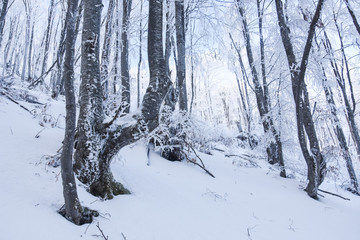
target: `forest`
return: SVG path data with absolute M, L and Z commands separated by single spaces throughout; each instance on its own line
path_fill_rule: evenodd
M 328 198 L 336 199 L 345 205 L 348 200 L 359 202 L 360 152 L 359 112 L 360 93 L 360 2 L 354 0 L 97 0 L 0 0 L 0 97 L 3 111 L 0 123 L 7 129 L 6 115 L 12 112 L 4 104 L 13 104 L 16 111 L 28 112 L 38 125 L 23 121 L 28 128 L 38 129 L 35 138 L 40 139 L 47 134 L 51 143 L 50 130 L 56 135 L 56 146 L 37 150 L 41 160 L 35 164 L 58 172 L 56 179 L 62 179 L 62 204 L 56 211 L 75 225 L 90 224 L 104 214 L 83 201 L 83 192 L 100 201 L 109 203 L 123 197 L 139 194 L 129 182 L 135 180 L 120 167 L 140 157 L 149 169 L 161 164 L 172 164 L 163 169 L 186 179 L 174 169 L 189 166 L 209 181 L 219 181 L 218 176 L 226 177 L 219 162 L 226 161 L 234 168 L 255 168 L 268 169 L 260 179 L 271 171 L 279 186 L 288 179 L 296 181 L 292 187 L 306 197 L 297 204 L 308 201 L 321 202 Z M 226 201 L 228 193 L 221 195 L 207 189 L 203 195 Z M 269 239 L 255 236 L 252 227 L 248 227 L 244 239 Z M 110 240 L 100 226 L 96 224 L 98 237 Z M 14 157 L 0 152 L 3 163 Z M 144 171 L 142 166 L 130 170 L 140 175 Z M 187 236 L 178 239 L 209 239 L 205 237 Z M 128 239 L 121 231 L 121 235 L 110 239 Z M 149 239 L 170 239 L 153 235 Z M 268 193 L 268 198 L 282 193 Z M 1 171 L 6 172 L 7 165 L 2 165 Z M 295 232 L 291 222 L 289 229 Z M 234 235 L 229 235 L 228 239 L 235 239 Z

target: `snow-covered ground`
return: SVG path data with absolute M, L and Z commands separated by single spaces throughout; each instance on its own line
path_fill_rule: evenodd
M 60 127 L 52 127 L 47 123 L 39 124 L 40 120 L 4 97 L 0 97 L 0 239 L 9 240 L 43 240 L 102 239 L 98 225 L 109 240 L 237 240 L 245 239 L 260 240 L 273 239 L 282 240 L 310 240 L 314 239 L 337 240 L 341 239 L 352 240 L 360 240 L 360 198 L 340 189 L 336 189 L 333 184 L 323 184 L 321 187 L 351 199 L 347 201 L 334 196 L 324 194 L 318 202 L 309 198 L 302 189 L 298 180 L 279 178 L 277 170 L 271 170 L 264 162 L 260 164 L 262 168 L 241 167 L 234 159 L 225 157 L 221 152 L 213 151 L 213 156 L 201 154 L 206 166 L 217 178 L 212 178 L 193 164 L 184 162 L 170 162 L 163 159 L 156 153 L 150 153 L 151 165 L 147 166 L 146 150 L 141 142 L 124 148 L 113 162 L 112 169 L 114 176 L 132 191 L 131 195 L 119 196 L 109 201 L 102 201 L 88 194 L 80 184 L 78 188 L 80 199 L 83 205 L 99 211 L 100 215 L 92 224 L 77 226 L 69 222 L 57 213 L 63 202 L 60 168 L 54 168 L 46 164 L 46 155 L 54 155 L 61 146 L 63 135 L 63 118 L 64 106 L 62 102 L 42 99 L 50 104 L 48 111 Z M 22 103 L 31 110 L 36 108 L 32 105 Z

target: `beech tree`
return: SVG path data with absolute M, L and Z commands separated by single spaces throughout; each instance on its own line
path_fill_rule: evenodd
M 260 2 L 257 0 L 257 9 L 259 21 L 260 44 L 261 60 L 262 83 L 260 82 L 258 72 L 255 63 L 251 44 L 251 40 L 247 22 L 245 13 L 244 4 L 242 0 L 237 0 L 237 4 L 238 10 L 242 18 L 242 30 L 245 43 L 248 61 L 251 71 L 252 78 L 254 86 L 254 92 L 256 96 L 257 105 L 260 115 L 262 122 L 263 128 L 265 133 L 270 133 L 273 139 L 267 148 L 268 161 L 273 164 L 278 163 L 282 167 L 280 175 L 283 177 L 286 177 L 286 173 L 284 167 L 284 163 L 282 149 L 282 145 L 280 135 L 275 127 L 273 119 L 271 115 L 271 108 L 270 99 L 267 80 L 266 77 L 265 56 L 264 41 L 262 33 L 262 19 L 263 11 L 260 6 Z
M 143 99 L 141 108 L 139 112 L 133 116 L 127 115 L 123 117 L 122 123 L 117 123 L 118 113 L 110 122 L 104 122 L 104 115 L 102 107 L 102 102 L 99 57 L 99 42 L 101 7 L 102 5 L 100 0 L 86 0 L 84 7 L 84 22 L 82 40 L 82 59 L 81 70 L 82 80 L 80 88 L 80 111 L 78 123 L 78 127 L 74 169 L 80 181 L 89 186 L 89 192 L 96 196 L 106 199 L 111 199 L 114 195 L 130 193 L 121 183 L 115 181 L 110 170 L 110 164 L 112 159 L 118 152 L 123 147 L 136 141 L 149 132 L 155 129 L 158 125 L 160 107 L 168 90 L 171 85 L 171 81 L 166 76 L 165 64 L 162 41 L 163 7 L 162 1 L 154 0 L 149 1 L 148 46 L 148 56 L 150 76 L 149 85 Z
M 78 0 L 68 0 L 68 12 L 67 10 L 68 20 L 66 30 L 65 53 L 65 59 L 64 72 L 63 74 L 66 100 L 66 124 L 65 135 L 61 157 L 61 172 L 63 188 L 63 192 L 65 203 L 64 207 L 59 212 L 70 221 L 78 225 L 92 222 L 92 215 L 85 209 L 81 206 L 77 192 L 76 184 L 73 169 L 72 159 L 74 143 L 74 139 L 76 123 L 76 107 L 74 89 L 73 80 L 74 82 L 74 57 L 76 37 L 76 18 L 78 6 Z
M 319 0 L 317 4 L 316 10 L 310 24 L 307 38 L 300 64 L 297 62 L 290 34 L 290 30 L 286 22 L 282 0 L 275 0 L 276 9 L 282 42 L 285 50 L 291 76 L 292 88 L 296 109 L 296 117 L 299 143 L 308 169 L 308 184 L 305 190 L 306 190 L 309 196 L 315 199 L 318 198 L 317 193 L 319 185 L 323 182 L 325 175 L 326 163 L 321 151 L 312 116 L 309 97 L 305 81 L 305 75 L 313 39 L 315 32 L 316 25 L 320 17 L 321 11 L 323 6 L 324 0 Z

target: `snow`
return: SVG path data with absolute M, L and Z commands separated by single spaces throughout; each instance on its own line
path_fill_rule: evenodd
M 39 120 L 17 105 L 0 96 L 0 227 L 1 239 L 24 240 L 102 239 L 97 223 L 109 240 L 121 239 L 134 240 L 229 240 L 242 239 L 265 240 L 269 239 L 288 240 L 318 239 L 335 240 L 341 239 L 358 240 L 360 235 L 360 198 L 342 190 L 329 181 L 321 186 L 322 189 L 331 191 L 351 199 L 347 201 L 334 196 L 325 195 L 316 201 L 308 197 L 297 179 L 283 179 L 278 176 L 278 170 L 269 167 L 262 159 L 254 159 L 262 168 L 246 167 L 237 163 L 237 158 L 228 158 L 218 151 L 212 151 L 213 155 L 199 154 L 207 167 L 217 178 L 212 178 L 201 169 L 191 163 L 166 161 L 154 152 L 150 152 L 151 164 L 147 166 L 146 150 L 142 141 L 124 148 L 113 161 L 112 170 L 115 178 L 131 190 L 132 195 L 118 196 L 108 201 L 102 201 L 86 192 L 82 185 L 78 184 L 79 197 L 83 205 L 99 211 L 101 215 L 91 224 L 77 226 L 69 222 L 56 212 L 63 204 L 62 188 L 60 170 L 47 165 L 43 156 L 54 155 L 61 146 L 64 132 L 63 125 L 56 127 L 46 126 L 37 139 L 35 136 L 44 128 L 38 124 Z M 49 112 L 56 118 L 65 112 L 63 101 L 55 101 L 43 98 L 42 102 L 49 101 Z M 31 109 L 36 108 L 31 104 L 21 103 Z

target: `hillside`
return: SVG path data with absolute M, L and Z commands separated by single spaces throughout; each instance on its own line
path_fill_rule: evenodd
M 317 201 L 310 199 L 302 189 L 304 184 L 296 179 L 283 179 L 278 176 L 278 172 L 259 157 L 260 153 L 252 152 L 253 160 L 260 167 L 251 167 L 238 157 L 228 158 L 221 152 L 213 150 L 213 155 L 199 154 L 207 167 L 217 178 L 212 178 L 193 164 L 185 162 L 170 162 L 163 159 L 155 152 L 150 153 L 151 165 L 147 165 L 146 149 L 141 141 L 122 150 L 112 164 L 112 170 L 115 177 L 131 190 L 131 195 L 119 196 L 109 201 L 102 201 L 88 194 L 82 185 L 78 185 L 79 196 L 83 205 L 99 211 L 100 215 L 91 225 L 75 226 L 56 212 L 63 205 L 62 187 L 59 167 L 55 168 L 49 165 L 46 156 L 54 155 L 61 146 L 63 135 L 63 123 L 64 105 L 62 101 L 54 101 L 45 97 L 40 98 L 39 102 L 47 102 L 46 110 L 39 111 L 45 107 L 22 102 L 18 102 L 38 116 L 36 117 L 5 97 L 0 95 L 0 196 L 0 225 L 1 239 L 12 240 L 103 239 L 97 224 L 109 240 L 213 240 L 224 239 L 228 240 L 245 239 L 259 240 L 274 239 L 299 239 L 354 240 L 359 239 L 360 230 L 357 226 L 360 221 L 360 198 L 338 188 L 331 181 L 327 181 L 320 187 L 350 199 L 350 201 L 326 194 Z

